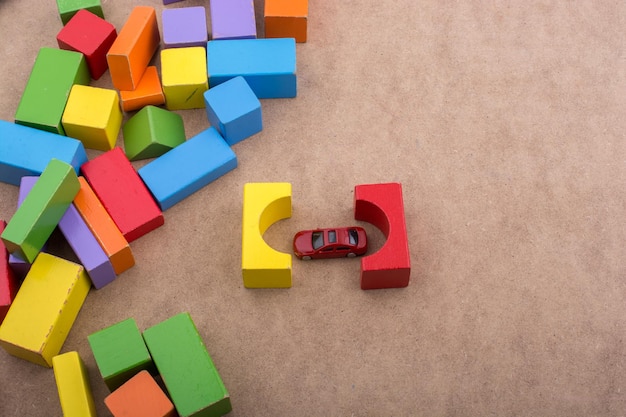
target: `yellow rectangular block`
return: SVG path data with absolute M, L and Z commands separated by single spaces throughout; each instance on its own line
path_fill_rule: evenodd
M 94 417 L 97 415 L 86 368 L 79 354 L 75 351 L 71 351 L 60 355 L 54 356 L 52 360 L 54 373 L 62 411 L 64 417 Z
M 208 90 L 208 82 L 206 52 L 205 48 L 201 47 L 182 47 L 165 49 L 161 51 L 161 56 L 162 86 L 165 97 L 166 108 L 169 110 L 176 110 L 205 108 L 204 92 Z
M 82 306 L 91 286 L 91 282 L 84 268 L 80 265 L 46 253 L 40 253 L 36 258 L 22 284 L 0 328 L 0 345 L 10 354 L 40 365 L 48 367 L 52 367 L 52 358 L 58 354 Z

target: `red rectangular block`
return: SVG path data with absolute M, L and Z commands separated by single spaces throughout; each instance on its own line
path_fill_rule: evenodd
M 9 265 L 9 255 L 4 243 L 0 239 L 0 324 L 2 323 L 15 297 L 19 288 L 19 282 L 17 278 L 14 274 Z M 6 221 L 0 221 L 0 234 L 3 232 L 6 225 Z
M 81 165 L 81 172 L 88 182 L 113 220 L 128 242 L 133 241 L 164 224 L 163 214 L 143 182 L 121 148 L 117 147 Z

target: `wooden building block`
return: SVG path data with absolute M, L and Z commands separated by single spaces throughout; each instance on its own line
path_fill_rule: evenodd
M 264 25 L 266 38 L 295 38 L 296 42 L 302 43 L 307 41 L 308 0 L 265 0 L 264 9 Z
M 15 117 L 16 123 L 63 135 L 65 134 L 61 120 L 71 88 L 74 84 L 88 85 L 90 81 L 89 71 L 83 54 L 78 52 L 45 47 L 40 49 L 30 74 L 28 81 L 18 105 Z
M 0 181 L 19 186 L 21 177 L 29 175 L 41 175 L 52 157 L 71 165 L 77 174 L 81 165 L 88 160 L 84 147 L 81 142 L 75 139 L 0 120 L 0 163 Z
M 261 106 L 260 102 L 243 77 L 238 76 L 208 90 L 204 94 L 207 116 L 211 125 L 216 128 L 226 141 L 231 146 L 263 130 Z
M 204 100 L 203 93 L 208 89 L 206 52 L 204 48 L 200 47 L 185 47 L 179 48 L 164 49 L 161 52 L 162 85 L 166 100 L 166 108 L 170 110 L 176 110 L 204 108 Z
M 134 319 L 128 318 L 92 334 L 88 336 L 88 342 L 101 375 L 110 391 L 114 391 L 140 371 L 145 370 L 156 375 L 156 369 L 139 329 Z
M 127 157 L 131 161 L 150 158 L 155 158 L 184 143 L 186 139 L 183 121 L 181 116 L 176 113 L 160 108 L 153 106 L 146 106 L 129 119 L 123 126 L 124 148 Z
M 74 205 L 108 257 L 116 274 L 120 274 L 135 265 L 135 260 L 129 244 L 86 180 L 82 176 L 78 178 L 80 185 L 80 189 L 74 200 Z
M 9 254 L 3 242 L 0 239 L 0 324 L 2 323 L 18 291 L 20 282 L 15 274 L 9 264 Z M 2 220 L 0 222 L 0 235 L 6 226 L 6 222 Z
M 212 38 L 214 40 L 241 39 L 253 39 L 257 38 L 256 23 L 254 0 L 213 0 L 210 2 Z
M 237 167 L 237 157 L 230 147 L 214 128 L 209 128 L 140 168 L 138 173 L 158 203 L 162 210 L 166 210 L 203 187 Z
M 208 76 L 211 88 L 237 76 L 243 76 L 259 99 L 270 98 L 284 98 L 295 97 L 297 93 L 296 60 L 296 50 L 294 38 L 283 38 L 279 39 L 251 39 L 208 41 L 207 48 Z
M 115 146 L 122 122 L 123 116 L 119 104 L 119 98 L 117 92 L 113 90 L 89 86 L 75 85 L 71 90 L 63 116 L 62 122 L 66 135 L 80 140 L 86 148 L 95 149 L 105 151 L 110 150 Z
M 289 288 L 292 284 L 292 259 L 290 254 L 279 252 L 269 246 L 263 239 L 263 235 L 271 225 L 280 220 L 291 217 L 291 183 L 248 183 L 244 185 L 243 202 L 242 243 L 242 271 L 244 286 L 248 288 Z
M 64 417 L 96 417 L 97 415 L 89 381 L 88 373 L 83 361 L 77 351 L 70 351 L 53 357 L 52 362 L 56 384 L 62 411 Z
M 141 109 L 145 106 L 151 105 L 158 106 L 165 103 L 165 97 L 162 90 L 161 81 L 156 66 L 148 66 L 145 71 L 136 89 L 130 91 L 126 90 L 120 91 L 120 98 L 123 111 L 128 112 Z
M 356 220 L 365 221 L 374 225 L 386 236 L 387 240 L 381 249 L 376 252 L 361 259 L 361 289 L 368 289 L 395 288 L 405 287 L 409 284 L 410 274 L 410 256 L 406 228 L 401 184 L 397 183 L 356 185 L 354 195 L 354 214 Z
M 82 306 L 91 286 L 91 282 L 82 266 L 46 253 L 41 253 L 34 262 L 0 328 L 0 345 L 10 354 L 40 365 L 52 367 L 52 358 L 58 354 Z
M 164 216 L 134 168 L 126 157 L 121 148 L 117 147 L 112 150 L 102 154 L 82 165 L 81 169 L 82 173 L 105 208 L 125 238 L 129 243 L 164 224 Z
M 62 217 L 80 188 L 75 171 L 69 164 L 58 160 L 52 159 L 31 190 L 26 198 L 16 211 L 1 236 L 9 252 L 15 254 L 27 262 L 32 263 Z
M 148 65 L 159 45 L 160 41 L 155 8 L 146 6 L 135 6 L 107 54 L 107 59 L 113 84 L 117 90 L 132 90 L 136 89 Z
M 118 35 L 114 26 L 100 17 L 84 9 L 80 9 L 59 32 L 56 37 L 59 48 L 79 52 L 85 56 L 87 65 L 92 78 L 97 80 L 105 73 L 108 68 L 106 54 Z
M 181 313 L 145 330 L 142 334 L 153 359 L 180 417 L 203 416 L 221 416 L 231 411 L 232 408 L 229 395 L 194 323 L 188 313 Z
M 173 404 L 149 372 L 145 371 L 141 371 L 134 376 L 104 399 L 105 404 L 114 417 L 176 417 L 177 415 Z
M 194 7 L 185 7 L 166 9 L 162 11 L 163 43 L 165 48 L 198 46 L 205 47 L 208 40 L 206 10 L 204 6 L 196 6 Z
M 80 10 L 84 9 L 104 19 L 104 16 L 100 0 L 56 0 L 59 14 L 64 25 L 68 23 L 71 18 Z

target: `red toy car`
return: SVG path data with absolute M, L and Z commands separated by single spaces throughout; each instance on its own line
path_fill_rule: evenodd
M 307 230 L 296 233 L 293 242 L 293 247 L 296 257 L 304 260 L 347 257 L 353 257 L 365 254 L 367 250 L 367 239 L 365 230 L 361 227 L 352 227 L 321 229 Z

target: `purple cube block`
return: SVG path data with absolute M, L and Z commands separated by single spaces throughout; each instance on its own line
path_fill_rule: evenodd
M 163 40 L 165 48 L 184 47 L 201 46 L 205 47 L 208 39 L 206 12 L 205 7 L 201 6 L 195 7 L 187 7 L 162 10 L 162 17 Z
M 211 16 L 212 36 L 212 40 L 239 39 L 254 39 L 257 37 L 254 0 L 211 0 L 210 5 Z
M 166 5 L 182 1 L 183 0 L 163 0 L 163 4 Z

